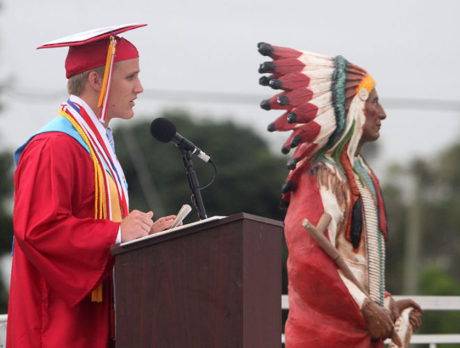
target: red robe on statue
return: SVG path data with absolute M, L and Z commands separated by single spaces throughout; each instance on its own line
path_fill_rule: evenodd
M 286 348 L 383 348 L 383 342 L 372 341 L 370 337 L 359 307 L 353 298 L 339 275 L 336 264 L 302 226 L 302 221 L 306 218 L 316 226 L 324 210 L 317 175 L 307 171 L 300 178 L 297 191 L 292 194 L 285 220 L 285 233 L 286 241 L 289 252 L 287 267 L 289 282 L 288 286 L 289 302 L 289 315 L 285 326 Z
M 110 247 L 115 242 L 120 224 L 106 219 L 94 220 L 95 198 L 94 165 L 89 154 L 75 139 L 64 133 L 53 132 L 36 135 L 23 151 L 15 175 L 14 235 L 15 239 L 8 313 L 7 348 L 67 347 L 104 348 L 109 347 L 109 338 L 113 329 L 112 316 L 112 276 L 113 259 L 110 253 Z M 91 291 L 103 283 L 103 303 L 91 302 Z

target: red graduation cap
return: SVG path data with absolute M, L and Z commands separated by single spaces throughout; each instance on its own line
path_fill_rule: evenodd
M 114 63 L 125 60 L 139 57 L 137 49 L 132 43 L 125 39 L 117 36 L 120 33 L 141 27 L 146 26 L 146 24 L 125 24 L 109 27 L 99 28 L 68 36 L 48 42 L 38 47 L 36 49 L 62 47 L 69 47 L 65 64 L 66 74 L 67 78 L 97 67 L 105 66 L 104 81 L 99 101 L 99 107 L 101 107 L 100 119 L 104 122 L 106 112 L 107 98 L 109 93 L 111 76 Z

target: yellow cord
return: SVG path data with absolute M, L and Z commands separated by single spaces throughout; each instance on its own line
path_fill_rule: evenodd
M 83 139 L 88 147 L 89 148 L 94 167 L 95 175 L 95 213 L 94 218 L 99 219 L 103 218 L 101 210 L 100 202 L 103 200 L 100 196 L 101 190 L 99 190 L 100 182 L 101 181 L 99 177 L 100 170 L 96 155 L 86 135 L 78 123 L 72 118 L 64 111 L 60 109 L 60 115 L 64 116 L 72 124 L 79 134 Z

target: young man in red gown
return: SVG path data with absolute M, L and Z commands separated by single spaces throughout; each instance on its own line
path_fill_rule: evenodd
M 114 345 L 112 268 L 114 261 L 109 249 L 114 243 L 127 241 L 166 229 L 171 226 L 175 216 L 168 216 L 152 221 L 153 212 L 129 211 L 127 187 L 122 169 L 116 157 L 109 122 L 115 118 L 130 119 L 134 116 L 133 108 L 137 97 L 143 90 L 139 77 L 139 56 L 135 45 L 116 34 L 144 25 L 130 25 L 95 30 L 48 43 L 39 48 L 70 46 L 66 61 L 66 73 L 70 97 L 61 107 L 58 115 L 16 152 L 17 168 L 15 175 L 14 246 L 8 317 L 7 348 L 66 347 L 109 347 Z

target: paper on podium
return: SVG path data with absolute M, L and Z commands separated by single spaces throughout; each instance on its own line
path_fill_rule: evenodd
M 124 246 L 132 244 L 148 239 L 159 237 L 159 236 L 174 232 L 180 230 L 193 226 L 209 222 L 226 218 L 226 216 L 213 216 L 208 218 L 183 225 L 175 227 L 159 232 L 145 236 L 140 238 L 125 242 L 121 243 L 120 246 Z
M 190 212 L 192 210 L 191 206 L 187 204 L 183 204 L 181 208 L 177 214 L 172 226 L 170 227 L 173 228 L 174 228 L 181 224 L 182 222 L 185 218 Z

